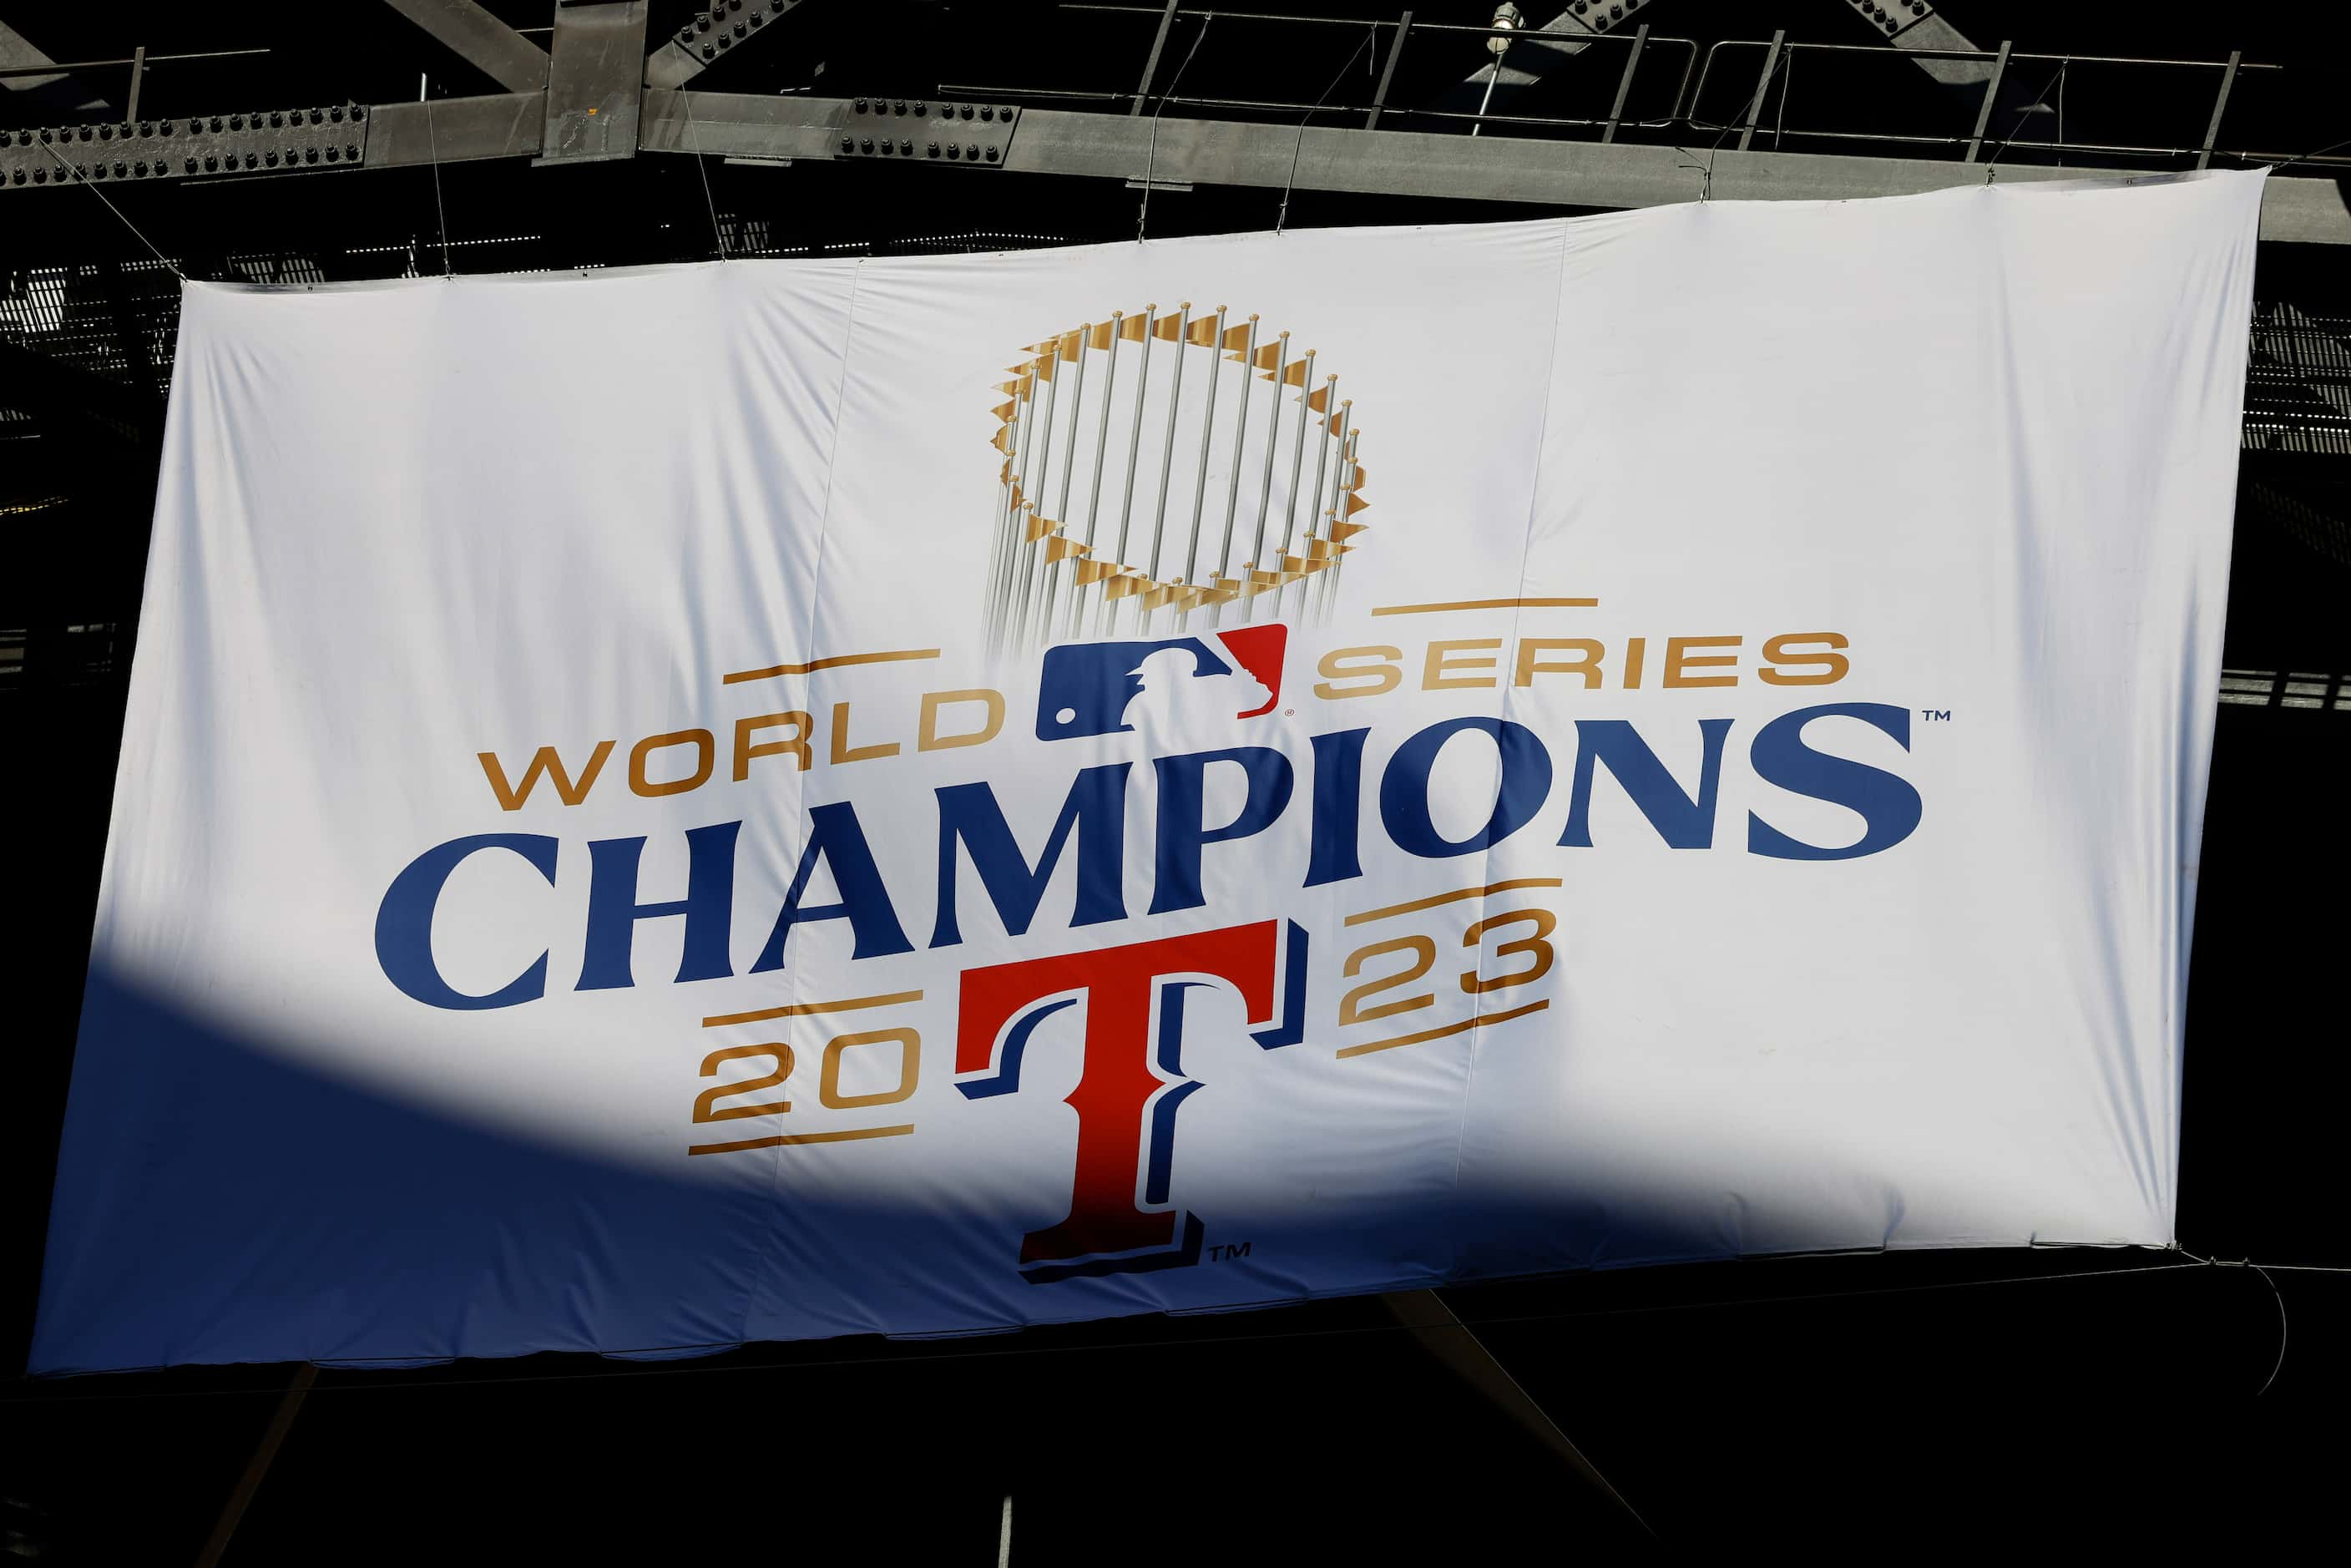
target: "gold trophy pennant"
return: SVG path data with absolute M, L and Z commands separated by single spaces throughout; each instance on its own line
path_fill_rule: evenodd
M 1220 604 L 1230 601 L 1243 594 L 1246 585 L 1219 573 L 1209 586 L 1201 591 L 1201 601 L 1209 604 Z
M 1355 458 L 1361 431 L 1318 355 L 1253 315 L 1236 320 L 1225 306 L 1198 309 L 1188 300 L 1163 313 L 1156 304 L 1042 336 L 992 389 L 999 472 L 985 591 L 987 634 L 995 655 L 1087 637 L 1165 634 L 1199 610 L 1207 627 L 1221 625 L 1227 606 L 1273 598 L 1237 615 L 1327 618 L 1344 557 L 1359 548 L 1365 469 Z

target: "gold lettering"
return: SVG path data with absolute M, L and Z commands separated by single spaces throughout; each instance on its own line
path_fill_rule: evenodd
M 630 789 L 641 796 L 652 798 L 690 791 L 708 780 L 715 763 L 715 741 L 711 732 L 700 728 L 648 737 L 633 747 L 630 759 Z M 673 747 L 691 744 L 696 748 L 696 761 L 693 772 L 684 779 L 656 784 L 648 779 L 645 763 L 653 752 Z
M 526 769 L 518 788 L 510 786 L 504 768 L 495 752 L 483 752 L 476 754 L 498 802 L 506 811 L 520 810 L 542 773 L 549 779 L 561 802 L 568 807 L 581 803 L 599 775 L 615 742 L 608 739 L 598 744 L 575 786 L 553 746 L 543 747 L 537 751 Z
M 1403 680 L 1400 665 L 1384 662 L 1401 660 L 1402 651 L 1393 646 L 1371 645 L 1332 650 L 1324 654 L 1316 667 L 1326 681 L 1312 687 L 1316 696 L 1328 699 L 1381 695 L 1395 690 Z M 1369 685 L 1335 685 L 1340 681 L 1368 681 Z
M 983 688 L 923 694 L 918 733 L 918 752 L 978 745 L 993 738 L 1000 730 L 1006 715 L 1006 703 L 1000 692 Z M 944 705 L 978 703 L 986 705 L 987 719 L 978 731 L 941 737 L 937 731 L 938 711 Z
M 1667 640 L 1663 685 L 1669 688 L 1733 686 L 1738 683 L 1737 674 L 1719 675 L 1695 675 L 1685 673 L 1691 668 L 1737 666 L 1737 654 L 1692 656 L 1689 650 L 1706 648 L 1739 648 L 1744 640 L 1736 636 L 1704 636 L 1700 637 L 1674 637 Z
M 1499 684 L 1496 678 L 1456 675 L 1450 672 L 1496 668 L 1498 661 L 1492 658 L 1451 658 L 1452 653 L 1462 651 L 1500 649 L 1501 639 L 1433 641 L 1427 646 L 1424 665 L 1424 690 L 1493 687 Z
M 830 747 L 830 760 L 835 765 L 893 756 L 899 753 L 901 747 L 897 742 L 876 743 L 862 747 L 851 746 L 849 737 L 849 718 L 851 705 L 845 701 L 833 706 Z
M 1849 661 L 1837 652 L 1806 653 L 1790 645 L 1818 643 L 1834 651 L 1849 647 L 1849 639 L 1836 632 L 1782 634 L 1767 640 L 1761 652 L 1767 665 L 1757 672 L 1760 680 L 1776 685 L 1806 685 L 1832 684 L 1844 678 L 1850 669 Z M 1823 665 L 1822 673 L 1793 674 L 1771 665 Z
M 910 1098 L 916 1091 L 919 1071 L 919 1036 L 912 1028 L 896 1028 L 838 1036 L 827 1044 L 821 1059 L 819 1096 L 821 1104 L 833 1109 L 852 1109 L 895 1103 Z M 894 1088 L 864 1094 L 850 1095 L 840 1092 L 840 1076 L 842 1056 L 852 1047 L 894 1041 L 901 1047 L 900 1078 Z
M 1604 645 L 1595 640 L 1577 639 L 1525 639 L 1519 643 L 1514 684 L 1520 687 L 1531 686 L 1535 674 L 1581 674 L 1584 690 L 1595 689 L 1601 685 Z M 1573 651 L 1578 655 L 1574 660 L 1556 663 L 1539 662 L 1542 653 L 1556 651 Z
M 805 772 L 811 765 L 811 752 L 808 738 L 813 728 L 810 715 L 797 710 L 738 718 L 735 725 L 732 777 L 737 782 L 748 779 L 752 759 L 768 755 L 789 754 L 796 759 L 799 769 Z M 789 725 L 794 732 L 786 738 L 753 745 L 750 737 L 760 729 Z

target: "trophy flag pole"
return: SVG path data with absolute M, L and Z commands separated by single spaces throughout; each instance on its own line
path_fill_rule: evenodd
M 1255 360 L 1259 316 L 1253 313 L 1248 319 L 1245 340 L 1239 358 L 1244 370 L 1238 382 L 1238 399 L 1228 480 L 1228 507 L 1218 560 L 1218 571 L 1228 570 L 1231 562 L 1237 510 L 1238 495 L 1250 391 L 1250 371 Z M 1222 606 L 1221 602 L 1211 608 L 1211 627 L 1220 625 Z
M 1133 424 L 1128 443 L 1128 455 L 1118 540 L 1113 558 L 1120 566 L 1125 565 L 1131 528 L 1134 487 L 1139 450 L 1144 397 L 1147 389 L 1149 355 L 1156 311 L 1155 303 L 1147 305 L 1144 316 L 1140 319 L 1140 358 L 1137 364 Z M 1114 627 L 1117 609 L 1106 581 L 1099 632 L 1105 635 Z M 1134 325 L 1136 319 L 1129 318 L 1129 325 Z
M 1300 405 L 1301 409 L 1293 447 L 1293 455 L 1285 509 L 1285 521 L 1280 550 L 1281 556 L 1288 556 L 1296 532 L 1299 484 L 1303 467 L 1303 454 L 1307 427 L 1313 414 L 1310 406 L 1313 395 L 1311 381 L 1316 352 L 1310 348 L 1297 370 L 1297 380 L 1301 389 Z M 1312 532 L 1313 515 L 1310 507 L 1308 521 L 1308 534 Z M 1277 593 L 1277 616 L 1280 611 L 1280 597 Z
M 1308 413 L 1320 413 L 1323 415 L 1322 427 L 1316 438 L 1317 453 L 1314 488 L 1308 513 L 1307 536 L 1311 539 L 1323 514 L 1323 480 L 1328 465 L 1331 442 L 1330 422 L 1332 415 L 1338 377 L 1332 373 L 1320 392 L 1322 409 L 1313 410 L 1314 393 L 1307 395 Z M 1305 608 L 1305 597 L 1302 589 L 1300 610 L 1302 618 Z
M 1342 453 L 1341 473 L 1345 476 L 1346 483 L 1338 494 L 1345 499 L 1334 497 L 1333 526 L 1327 531 L 1335 545 L 1340 544 L 1337 524 L 1348 521 L 1350 513 L 1354 509 L 1355 489 L 1360 484 L 1360 470 L 1356 465 L 1354 454 L 1360 433 L 1358 429 L 1348 432 Z M 1343 568 L 1344 555 L 1335 555 L 1326 575 L 1331 580 L 1322 599 L 1322 617 L 1327 622 L 1337 601 L 1339 578 Z
M 990 534 L 990 546 L 984 603 L 984 640 L 991 653 L 996 649 L 998 631 L 994 591 L 994 585 L 998 575 L 1003 548 L 1002 517 L 1008 505 L 1010 481 L 1009 462 L 1008 457 L 1000 469 L 999 488 L 996 517 Z
M 1005 509 L 998 524 L 1002 543 L 996 573 L 989 585 L 997 651 L 1002 651 L 1008 630 L 1007 617 L 1009 602 L 1009 583 L 1025 476 L 1029 428 L 1026 408 L 1033 384 L 1026 373 L 1016 368 L 1016 379 L 1011 384 L 1012 416 L 1006 428 L 1005 463 L 1008 476 Z
M 1096 453 L 1089 497 L 1084 543 L 1090 558 L 1095 541 L 1103 465 L 1107 448 L 1107 429 L 1114 390 L 1118 346 L 1123 335 L 1123 312 L 1114 311 L 1107 329 L 1107 361 L 1098 423 Z M 1081 634 L 1084 584 L 1073 575 L 1070 635 L 1074 639 Z
M 1338 526 L 1347 512 L 1346 477 L 1348 470 L 1348 453 L 1355 434 L 1351 427 L 1352 402 L 1342 402 L 1340 433 L 1336 440 L 1337 460 L 1332 477 L 1331 503 L 1323 520 L 1323 539 L 1333 546 L 1338 542 Z M 1328 580 L 1334 577 L 1338 557 L 1333 554 L 1322 558 L 1326 562 L 1316 580 L 1301 585 L 1301 613 L 1311 594 L 1317 616 L 1327 614 L 1331 602 Z
M 1072 389 L 1072 408 L 1063 459 L 1060 496 L 1057 500 L 1055 520 L 1066 528 L 1069 517 L 1069 500 L 1074 467 L 1075 445 L 1084 406 L 1083 397 L 1087 350 L 1092 337 L 1092 323 L 1084 323 L 1077 332 L 1075 355 L 1066 354 L 1070 340 L 1067 336 L 1061 340 L 1065 357 L 1074 358 L 1077 366 L 1075 384 Z M 1040 643 L 1050 643 L 1052 633 L 1052 622 L 1059 580 L 1049 559 L 1046 569 L 1046 591 L 1038 624 Z
M 1034 506 L 1029 496 L 1031 471 L 1030 457 L 1038 444 L 1033 427 L 1036 406 L 1036 382 L 1033 361 L 1023 375 L 1024 408 L 1019 442 L 1018 480 L 1007 539 L 1006 577 L 1002 589 L 1003 603 L 1001 612 L 1008 644 L 1018 637 L 1014 584 L 1024 566 L 1025 516 Z
M 985 585 L 987 644 L 991 653 L 998 652 L 1002 627 L 998 595 L 1006 543 L 1005 517 L 1012 505 L 1015 484 L 1012 455 L 1018 444 L 1019 381 L 1001 384 L 1008 395 L 1005 403 L 998 405 L 999 428 L 994 442 L 999 452 L 999 495 L 992 528 L 993 532 L 987 578 Z
M 1060 341 L 1058 335 L 1045 345 L 1046 351 L 1037 361 L 1040 377 L 1048 382 L 1037 472 L 1034 480 L 1034 490 L 1040 495 L 1049 486 L 1059 382 L 1058 366 Z M 1027 551 L 1020 563 L 1019 591 L 1013 627 L 1015 643 L 1025 643 L 1033 581 L 1045 552 L 1041 539 L 1032 537 L 1033 530 L 1024 526 L 1021 538 Z M 1028 505 L 1030 514 L 1040 517 L 1032 498 Z
M 1280 332 L 1270 347 L 1270 405 L 1266 452 L 1258 517 L 1250 560 L 1252 567 L 1262 560 L 1270 505 L 1271 478 L 1279 443 L 1279 404 L 1289 332 Z M 1277 612 L 1280 601 L 1277 595 Z
M 1155 582 L 1159 578 L 1164 545 L 1165 515 L 1173 464 L 1173 452 L 1180 404 L 1180 392 L 1186 345 L 1190 330 L 1190 301 L 1182 301 L 1174 342 L 1174 364 L 1157 497 L 1155 507 L 1152 547 L 1147 574 Z M 1147 630 L 1153 612 L 1148 606 L 1138 608 L 1138 626 Z
M 1217 384 L 1222 358 L 1227 307 L 1217 306 L 1208 343 L 1210 349 L 1209 373 L 1202 421 L 1199 455 L 1196 465 L 1195 502 L 1185 560 L 1186 576 L 1196 585 L 1201 580 L 1197 559 L 1204 508 L 1206 485 L 1209 464 Z M 1189 605 L 1178 611 L 1177 624 L 1179 631 L 1188 624 Z M 1208 576 L 1212 587 L 1222 570 L 1221 565 Z

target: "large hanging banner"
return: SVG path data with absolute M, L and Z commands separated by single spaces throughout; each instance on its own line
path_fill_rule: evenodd
M 1711 204 L 1520 225 L 1262 235 L 971 256 L 775 262 L 286 290 L 187 287 L 155 528 L 33 1361 L 41 1372 L 290 1358 L 346 1362 L 582 1350 L 647 1356 L 845 1333 L 943 1333 L 1556 1270 L 1816 1249 L 2168 1241 L 2174 1215 L 2186 961 L 2225 599 L 2260 177 L 2220 172 L 2122 184 L 1988 186 L 1882 202 Z

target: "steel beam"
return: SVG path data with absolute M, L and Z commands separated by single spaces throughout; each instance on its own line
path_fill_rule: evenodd
M 1687 156 L 1672 146 L 1499 139 L 1326 127 L 1297 127 L 1166 118 L 1159 122 L 1155 155 L 1149 147 L 1150 127 L 1116 116 L 1034 109 L 1025 110 L 1007 162 L 1012 171 L 1126 180 L 1142 178 L 1148 157 L 1159 180 L 1280 188 L 1289 183 L 1295 148 L 1297 188 L 1388 195 L 1440 196 L 1562 206 L 1625 209 L 1695 201 L 1700 185 Z M 1712 197 L 1733 200 L 1822 200 L 1916 193 L 1983 182 L 1980 169 L 1949 161 L 1725 150 L 1714 155 Z M 2264 239 L 2351 245 L 2351 205 L 2335 180 L 2272 177 L 2261 230 Z M 2179 175 L 2095 167 L 2003 166 L 1998 178 L 2009 182 L 2113 177 L 2156 184 Z
M 15 94 L 39 95 L 39 99 L 58 112 L 90 113 L 108 108 L 110 100 L 64 71 L 49 74 L 0 75 L 0 91 Z M 0 22 L 0 69 L 14 71 L 54 63 L 49 57 L 4 22 Z
M 1589 40 L 1608 28 L 1604 5 L 1597 16 L 1597 26 L 1568 9 L 1538 26 L 1519 26 L 1510 32 L 1511 49 L 1482 65 L 1449 90 L 1446 101 L 1458 101 L 1466 91 L 1481 91 L 1489 80 L 1501 88 L 1529 87 L 1556 68 L 1567 63 L 1590 47 Z M 1508 62 L 1510 55 L 1516 55 L 1523 64 L 1515 67 Z
M 972 168 L 1001 168 L 1023 112 L 1009 105 L 957 100 L 842 99 L 649 89 L 640 144 L 648 151 L 789 162 L 798 159 L 938 163 Z
M 1696 201 L 1701 181 L 1675 146 L 1542 140 L 1167 118 L 1154 121 L 1116 114 L 976 104 L 895 101 L 653 90 L 645 95 L 640 141 L 643 150 L 768 160 L 807 158 L 930 162 L 930 139 L 940 139 L 939 161 L 1029 173 L 1166 184 L 1235 185 L 1405 196 L 1444 196 L 1567 208 L 1627 209 Z M 544 127 L 543 94 L 535 92 L 381 105 L 368 112 L 363 163 L 372 168 L 539 154 Z M 1723 149 L 1713 154 L 1711 196 L 1729 200 L 1828 200 L 1915 193 L 1984 183 L 1985 167 L 1950 161 Z M 2351 183 L 2327 178 L 2273 175 L 2264 198 L 2261 238 L 2270 241 L 2351 245 Z M 2182 175 L 2089 166 L 2001 165 L 1996 176 L 2004 183 L 2104 177 L 2156 184 Z M 16 171 L 55 170 L 47 152 L 26 131 L 0 150 L 0 178 L 16 186 Z M 179 177 L 178 162 L 148 177 Z M 946 159 L 950 144 L 967 156 Z
M 677 32 L 644 57 L 643 78 L 646 86 L 659 89 L 683 87 L 720 58 L 743 46 L 799 4 L 802 0 L 709 0 Z
M 1141 117 L 1169 34 L 1178 9 L 1180 0 L 1166 0 L 1129 113 L 1131 117 Z
M 545 52 L 472 0 L 385 0 L 386 4 L 513 92 L 537 92 L 546 85 L 549 58 Z
M 1639 1537 L 1653 1541 L 1655 1536 L 1638 1514 L 1540 1405 L 1433 1290 L 1386 1292 L 1379 1300 L 1431 1355 L 1467 1383 L 1560 1462 L 1602 1506 L 1615 1514 Z
M 411 166 L 506 157 L 536 157 L 541 152 L 545 120 L 543 91 L 394 103 L 378 106 L 369 116 L 371 128 L 365 145 L 366 168 Z
M 557 8 L 545 96 L 541 165 L 632 158 L 637 152 L 648 0 L 567 0 Z
M 1920 5 L 1912 0 L 1883 5 L 1876 0 L 1847 0 L 1847 4 L 1893 47 L 1905 51 L 1942 51 L 1981 52 L 1969 38 L 1939 16 L 1931 5 Z M 1993 68 L 1988 61 L 1918 58 L 1913 62 L 1933 79 L 1946 86 L 1980 85 L 1991 79 Z

